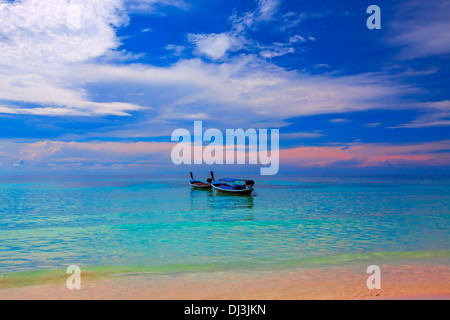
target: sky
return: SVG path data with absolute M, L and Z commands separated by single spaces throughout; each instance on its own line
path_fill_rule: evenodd
M 204 128 L 233 129 L 280 129 L 280 174 L 450 174 L 450 19 L 450 0 L 417 1 L 353 0 L 344 1 L 220 0 L 60 0 L 44 1 L 32 0 L 12 1 L 0 0 L 0 174 L 166 174 L 210 170 L 208 166 L 173 166 L 170 156 L 174 144 L 170 138 L 176 128 L 192 130 L 194 121 L 201 120 Z M 381 8 L 381 29 L 367 29 L 367 7 L 374 4 Z M 225 172 L 259 172 L 260 166 L 236 166 L 224 165 L 213 169 Z

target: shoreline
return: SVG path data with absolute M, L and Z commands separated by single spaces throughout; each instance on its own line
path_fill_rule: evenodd
M 382 272 L 381 289 L 369 290 L 366 286 L 367 279 L 370 275 L 366 273 L 366 267 L 358 266 L 337 266 L 322 268 L 310 268 L 268 271 L 254 271 L 250 272 L 238 271 L 202 272 L 155 274 L 143 273 L 119 274 L 109 278 L 82 278 L 82 290 L 68 290 L 64 279 L 60 283 L 56 283 L 16 288 L 0 289 L 0 300 L 22 299 L 27 300 L 119 300 L 124 299 L 139 300 L 143 299 L 148 300 L 308 300 L 322 299 L 326 300 L 369 299 L 407 300 L 416 299 L 450 300 L 450 269 L 446 264 L 428 264 L 426 265 L 411 264 L 395 265 L 386 264 L 380 265 Z

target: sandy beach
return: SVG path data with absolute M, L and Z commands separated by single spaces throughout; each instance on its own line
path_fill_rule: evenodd
M 279 300 L 344 299 L 450 299 L 450 268 L 440 265 L 382 265 L 382 288 L 369 290 L 366 286 L 367 275 L 364 268 L 356 267 L 339 267 L 245 273 L 241 272 L 184 273 L 176 274 L 122 274 L 109 279 L 93 280 L 82 280 L 82 288 L 78 290 L 68 290 L 65 283 L 33 286 L 0 290 L 0 299 L 37 299 L 41 300 L 52 299 L 130 299 L 134 300 L 145 299 L 157 300 L 162 299 L 191 300 L 218 299 Z

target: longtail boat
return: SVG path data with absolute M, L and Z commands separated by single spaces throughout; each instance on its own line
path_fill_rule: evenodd
M 212 188 L 211 183 L 213 180 L 214 179 L 208 178 L 206 182 L 206 183 L 196 179 L 194 179 L 193 174 L 194 173 L 190 172 L 191 179 L 189 183 L 193 188 L 204 189 L 210 189 Z M 212 171 L 211 174 L 213 174 Z
M 238 179 L 232 178 L 224 178 L 215 180 L 211 171 L 213 181 L 211 184 L 214 189 L 220 192 L 224 192 L 233 194 L 246 195 L 251 195 L 254 190 L 253 186 L 255 184 L 253 180 Z

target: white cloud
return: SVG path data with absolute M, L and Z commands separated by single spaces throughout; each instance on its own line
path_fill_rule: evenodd
M 201 55 L 206 56 L 213 60 L 218 60 L 225 57 L 227 52 L 234 52 L 244 48 L 248 52 L 255 52 L 259 50 L 259 55 L 264 58 L 269 59 L 285 55 L 296 51 L 292 45 L 308 41 L 302 35 L 295 35 L 290 37 L 287 43 L 276 42 L 269 45 L 263 45 L 255 41 L 248 38 L 248 31 L 257 28 L 261 23 L 273 21 L 279 9 L 280 1 L 276 0 L 258 0 L 255 10 L 246 12 L 243 14 L 234 14 L 229 19 L 232 26 L 231 30 L 222 33 L 200 34 L 188 34 L 188 40 L 196 44 L 196 48 L 193 52 Z M 311 41 L 316 40 L 312 37 L 308 37 Z
M 160 67 L 138 64 L 123 66 L 86 66 L 79 70 L 79 74 L 95 83 L 107 82 L 111 86 L 120 87 L 124 84 L 131 84 L 149 96 L 153 107 L 154 119 L 179 120 L 182 114 L 188 115 L 193 113 L 224 121 L 233 121 L 237 123 L 253 123 L 263 121 L 281 121 L 288 118 L 298 116 L 359 111 L 380 107 L 379 101 L 384 101 L 383 108 L 390 108 L 397 105 L 399 97 L 416 92 L 414 88 L 394 84 L 381 74 L 365 74 L 349 76 L 312 75 L 297 71 L 289 72 L 253 55 L 244 55 L 227 60 L 220 64 L 205 62 L 199 59 L 183 60 L 169 67 Z
M 275 42 L 269 45 L 256 44 L 252 47 L 262 49 L 259 53 L 260 56 L 267 59 L 271 59 L 275 57 L 279 57 L 288 54 L 292 54 L 298 51 L 296 48 L 299 48 L 299 50 L 304 50 L 302 44 L 308 41 L 306 38 L 300 35 L 294 35 L 289 38 L 288 42 L 282 43 L 284 42 Z
M 131 52 L 128 52 L 124 49 L 119 51 L 115 50 L 111 50 L 106 52 L 100 59 L 101 63 L 113 62 L 134 61 L 139 59 L 145 57 L 145 53 L 141 53 L 135 54 Z
M 142 107 L 131 103 L 114 101 L 95 102 L 90 99 L 86 91 L 82 89 L 86 80 L 77 76 L 77 70 L 80 64 L 102 56 L 106 59 L 115 56 L 118 60 L 137 58 L 125 52 L 110 53 L 120 45 L 115 28 L 127 24 L 128 19 L 121 0 L 104 0 L 100 1 L 76 0 L 69 1 L 63 0 L 44 1 L 28 0 L 12 2 L 0 0 L 0 7 L 0 98 L 5 101 L 0 107 L 0 112 L 21 114 L 64 115 L 128 115 L 130 111 L 143 109 Z M 73 19 L 79 19 L 78 28 L 73 28 Z M 78 11 L 70 9 L 75 5 L 78 9 L 79 16 L 72 16 Z
M 276 57 L 281 56 L 292 53 L 295 53 L 295 49 L 292 47 L 275 47 L 270 50 L 264 50 L 259 53 L 261 57 L 268 58 L 268 59 Z
M 306 42 L 306 40 L 303 36 L 299 35 L 297 35 L 290 37 L 289 42 L 289 43 Z
M 239 38 L 227 33 L 216 34 L 192 34 L 188 35 L 188 39 L 192 42 L 196 44 L 196 48 L 199 53 L 205 55 L 214 60 L 224 57 L 227 51 L 234 51 L 238 50 L 242 47 L 242 43 Z
M 0 55 L 1 64 L 9 66 L 19 64 L 27 68 L 47 66 L 47 64 L 73 63 L 80 62 L 100 56 L 110 49 L 114 49 L 120 44 L 115 34 L 114 28 L 128 23 L 128 18 L 123 10 L 122 1 L 116 0 L 91 1 L 83 0 L 74 0 L 70 2 L 63 0 L 44 1 L 27 0 L 19 2 L 0 2 L 0 36 L 2 48 Z M 80 29 L 71 29 L 69 20 L 71 19 L 71 6 L 79 7 Z
M 193 113 L 205 119 L 227 119 L 244 122 L 262 123 L 270 121 L 279 123 L 290 117 L 306 115 L 357 111 L 380 107 L 379 101 L 385 101 L 383 107 L 388 108 L 396 104 L 397 97 L 413 92 L 413 88 L 393 84 L 391 80 L 378 74 L 364 74 L 352 76 L 312 75 L 298 71 L 288 72 L 255 55 L 245 54 L 225 59 L 219 63 L 180 59 L 177 63 L 167 67 L 158 67 L 144 64 L 120 65 L 107 64 L 112 59 L 122 60 L 139 58 L 139 55 L 116 50 L 119 44 L 115 28 L 129 22 L 122 1 L 116 0 L 89 1 L 85 0 L 71 1 L 83 7 L 80 31 L 67 28 L 65 16 L 69 2 L 64 0 L 44 1 L 29 0 L 13 3 L 0 1 L 0 43 L 5 49 L 0 51 L 0 112 L 18 114 L 61 115 L 128 115 L 137 110 L 152 107 L 152 121 L 171 121 L 192 118 Z M 228 33 L 190 35 L 200 53 L 214 61 L 225 58 L 228 52 L 237 50 L 246 45 L 245 31 L 236 26 L 255 26 L 259 17 L 264 20 L 272 19 L 277 12 L 278 1 L 260 1 L 257 9 L 242 16 Z M 292 53 L 295 49 L 287 42 L 257 47 L 266 58 Z M 105 88 L 98 101 L 94 100 L 92 93 L 85 89 L 88 85 Z M 302 43 L 305 37 L 297 35 L 289 41 Z M 125 88 L 132 87 L 136 92 L 130 94 Z

